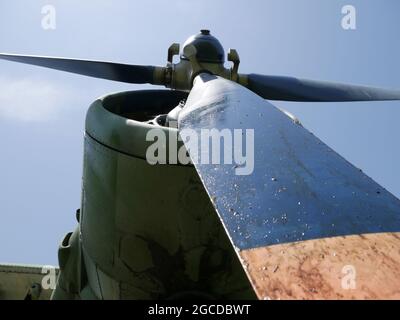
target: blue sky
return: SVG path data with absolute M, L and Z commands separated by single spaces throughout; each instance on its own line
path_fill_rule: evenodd
M 288 75 L 310 78 L 400 88 L 400 44 L 398 40 L 400 27 L 400 2 L 396 0 L 337 0 L 325 1 L 317 0 L 197 1 L 190 0 L 148 1 L 100 0 L 92 1 L 70 0 L 1 0 L 0 5 L 0 52 L 62 56 L 141 64 L 165 65 L 168 46 L 173 42 L 183 42 L 187 37 L 203 28 L 209 28 L 226 48 L 236 48 L 241 58 L 240 72 Z M 57 247 L 64 234 L 75 227 L 75 211 L 80 205 L 84 119 L 87 108 L 96 97 L 111 92 L 143 88 L 149 86 L 129 85 L 83 77 L 35 67 L 0 61 L 0 204 L 0 262 L 47 264 L 57 264 Z M 274 103 L 294 113 L 308 129 L 398 197 L 400 196 L 400 159 L 399 136 L 400 102 L 348 103 L 280 103 Z M 355 5 L 357 12 L 357 31 L 344 31 L 341 26 L 341 8 L 348 4 Z M 56 30 L 43 30 L 41 25 L 43 5 L 52 4 L 56 9 Z

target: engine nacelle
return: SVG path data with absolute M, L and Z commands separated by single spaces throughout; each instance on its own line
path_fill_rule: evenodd
M 76 297 L 83 298 L 92 296 L 99 299 L 177 299 L 190 297 L 239 299 L 254 298 L 254 293 L 225 232 L 193 166 L 189 165 L 150 165 L 146 160 L 146 150 L 152 142 L 145 139 L 149 130 L 156 128 L 167 131 L 176 130 L 147 120 L 155 118 L 156 114 L 149 114 L 148 109 L 165 115 L 188 95 L 180 91 L 149 90 L 119 93 L 106 96 L 94 102 L 88 112 L 86 122 L 82 200 L 79 229 L 80 233 L 80 247 L 69 254 L 70 259 L 81 262 L 81 268 L 72 272 L 65 269 L 73 268 L 63 257 L 59 287 L 53 298 L 62 298 L 61 292 L 68 292 L 68 287 L 77 288 Z M 65 285 L 72 277 L 64 276 L 72 273 L 79 284 Z

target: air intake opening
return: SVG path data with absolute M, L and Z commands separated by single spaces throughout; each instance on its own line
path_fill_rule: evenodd
M 131 91 L 108 95 L 103 100 L 103 106 L 109 111 L 120 116 L 137 121 L 147 121 L 155 118 L 157 115 L 166 114 L 171 110 L 178 105 L 180 101 L 186 99 L 188 95 L 188 93 L 180 91 L 164 90 L 142 90 L 138 91 Z

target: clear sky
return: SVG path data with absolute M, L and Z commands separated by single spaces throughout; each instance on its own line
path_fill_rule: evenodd
M 0 0 L 0 52 L 62 56 L 141 64 L 165 65 L 168 47 L 172 42 L 181 42 L 202 28 L 209 28 L 225 47 L 238 49 L 241 59 L 240 72 L 286 75 L 387 87 L 400 88 L 400 0 L 249 0 L 245 1 L 153 0 L 140 1 L 108 0 Z M 84 119 L 87 108 L 94 99 L 106 93 L 147 87 L 100 80 L 8 62 L 0 61 L 0 262 L 47 264 L 57 264 L 57 247 L 64 234 L 76 227 L 75 211 L 80 205 Z M 400 102 L 348 103 L 280 103 L 274 103 L 297 115 L 304 126 L 398 197 L 400 196 Z M 341 27 L 342 7 L 348 4 L 355 6 L 357 15 L 357 30 L 346 31 Z M 54 5 L 56 12 L 56 30 L 42 29 L 42 7 L 48 4 Z

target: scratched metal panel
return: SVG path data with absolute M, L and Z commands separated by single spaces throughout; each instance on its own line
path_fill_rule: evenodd
M 24 300 L 29 290 L 33 284 L 42 284 L 43 277 L 47 274 L 45 271 L 49 270 L 50 266 L 21 265 L 5 264 L 0 264 L 0 300 Z M 40 293 L 39 300 L 49 300 L 53 290 L 51 289 L 42 289 Z M 56 276 L 59 272 L 59 268 L 54 267 Z
M 200 134 L 202 128 L 210 129 L 215 128 L 254 129 L 255 140 L 254 171 L 251 175 L 235 175 L 237 167 L 233 164 L 194 164 L 228 232 L 235 247 L 239 249 L 246 249 L 296 241 L 346 235 L 400 231 L 400 201 L 359 170 L 336 153 L 312 134 L 269 103 L 245 88 L 222 78 L 203 74 L 198 77 L 179 120 L 180 130 L 190 128 Z

